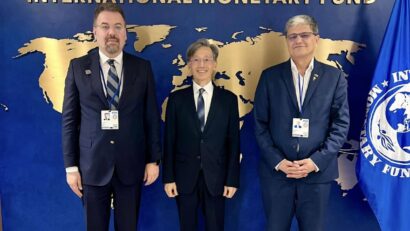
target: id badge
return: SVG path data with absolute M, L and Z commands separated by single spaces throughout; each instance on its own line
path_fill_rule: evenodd
M 104 130 L 118 130 L 119 128 L 119 114 L 118 110 L 102 110 L 101 113 L 101 129 Z
M 309 119 L 295 118 L 293 118 L 292 131 L 292 137 L 304 138 L 308 138 L 309 136 Z

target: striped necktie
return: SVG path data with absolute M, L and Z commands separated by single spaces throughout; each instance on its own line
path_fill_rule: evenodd
M 119 79 L 113 59 L 109 59 L 107 62 L 110 66 L 110 68 L 108 72 L 107 85 L 107 98 L 109 103 L 110 109 L 111 110 L 116 110 L 118 109 L 119 101 Z
M 204 129 L 205 123 L 205 109 L 204 105 L 203 92 L 205 92 L 205 89 L 201 88 L 200 87 L 197 103 L 197 110 L 198 118 L 200 122 L 201 131 L 205 130 Z

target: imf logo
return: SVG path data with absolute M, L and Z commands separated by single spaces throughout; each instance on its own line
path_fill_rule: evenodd
M 410 165 L 410 84 L 400 84 L 379 97 L 378 102 L 377 100 L 370 114 L 368 132 L 371 142 L 370 142 L 379 155 L 390 162 L 400 165 Z
M 365 126 L 361 133 L 360 140 L 360 146 L 361 152 L 371 165 L 384 173 L 394 177 L 406 178 L 410 178 L 410 89 L 409 70 L 394 72 L 390 79 L 374 85 L 369 93 L 367 101 L 367 110 L 368 118 L 366 119 Z

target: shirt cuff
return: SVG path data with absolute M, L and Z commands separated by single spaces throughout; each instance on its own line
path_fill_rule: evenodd
M 315 168 L 315 172 L 319 172 L 320 169 L 318 167 L 311 158 L 309 158 L 312 162 L 313 163 Z
M 284 159 L 281 161 L 275 166 L 275 170 L 278 171 L 279 171 L 279 167 L 285 159 Z
M 64 170 L 66 170 L 66 174 L 67 173 L 79 172 L 79 171 L 77 166 L 71 166 L 73 167 L 68 167 Z

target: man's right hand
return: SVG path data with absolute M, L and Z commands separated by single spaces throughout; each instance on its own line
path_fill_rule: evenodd
M 81 176 L 79 172 L 78 171 L 76 172 L 72 172 L 66 173 L 66 178 L 67 182 L 71 189 L 77 196 L 81 198 L 82 196 L 82 187 Z
M 164 189 L 168 197 L 173 198 L 177 196 L 178 196 L 177 187 L 175 182 L 171 182 L 173 183 L 167 183 L 164 185 Z
M 292 178 L 299 179 L 307 176 L 307 174 L 303 171 L 301 170 L 299 165 L 293 162 L 292 162 L 285 159 L 281 161 L 278 167 L 278 169 L 285 173 L 288 178 Z

